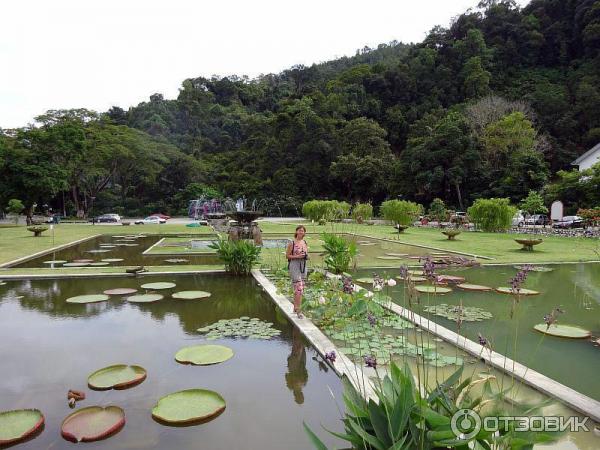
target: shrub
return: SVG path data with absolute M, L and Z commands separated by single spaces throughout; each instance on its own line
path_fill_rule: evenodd
M 373 213 L 373 206 L 369 203 L 356 203 L 352 209 L 352 218 L 358 223 L 362 223 L 366 220 L 372 219 Z
M 576 214 L 581 217 L 584 221 L 587 226 L 595 226 L 600 224 L 600 206 L 595 208 L 587 209 L 579 209 Z
M 343 237 L 329 233 L 323 233 L 322 237 L 324 252 L 324 262 L 328 270 L 338 274 L 348 271 L 351 264 L 357 253 L 357 248 L 355 243 L 346 241 Z
M 436 198 L 431 202 L 429 209 L 428 214 L 431 220 L 434 220 L 438 222 L 442 222 L 447 220 L 448 212 L 444 203 L 442 199 Z
M 261 247 L 256 246 L 253 242 L 245 240 L 228 241 L 230 240 L 219 239 L 218 241 L 209 245 L 209 248 L 215 249 L 218 257 L 224 264 L 226 271 L 238 275 L 247 274 L 251 271 L 253 266 L 258 262 L 261 250 Z
M 18 223 L 19 214 L 25 209 L 25 207 L 21 200 L 17 199 L 10 199 L 8 203 L 8 207 L 6 209 L 8 212 L 15 215 L 15 223 Z
M 401 200 L 389 200 L 381 203 L 381 212 L 384 218 L 393 222 L 397 225 L 401 225 L 408 226 L 422 213 L 423 209 L 422 205 L 413 202 Z
M 512 218 L 517 210 L 514 206 L 510 205 L 508 198 L 492 198 L 490 199 L 477 199 L 474 203 L 468 210 L 468 214 L 477 227 L 482 230 L 488 232 L 493 232 L 504 231 L 510 228 L 512 223 Z
M 348 217 L 351 205 L 346 202 L 341 202 L 334 200 L 311 200 L 303 204 L 302 210 L 303 216 L 310 220 L 318 222 L 322 220 L 331 221 L 346 218 Z

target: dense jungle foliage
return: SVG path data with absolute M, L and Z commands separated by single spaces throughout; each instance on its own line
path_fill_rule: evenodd
M 378 203 L 396 197 L 428 205 L 436 198 L 464 211 L 477 197 L 507 197 L 516 203 L 532 191 L 564 192 L 549 183 L 569 178 L 562 170 L 571 171 L 570 162 L 600 141 L 600 0 L 535 0 L 520 10 L 512 0 L 486 0 L 453 20 L 449 28 L 435 27 L 420 44 L 393 42 L 358 51 L 356 55 L 251 79 L 236 76 L 186 79 L 176 99 L 165 99 L 160 93 L 126 111 L 116 106 L 101 114 L 85 110 L 50 111 L 39 117 L 37 125 L 0 133 L 0 204 L 3 210 L 11 198 L 22 199 L 28 209 L 34 202 L 81 215 L 111 210 L 133 214 L 151 212 L 182 213 L 190 200 L 202 194 L 267 199 L 283 214 L 299 213 L 304 199 L 321 198 Z M 588 202 L 600 202 L 597 193 Z

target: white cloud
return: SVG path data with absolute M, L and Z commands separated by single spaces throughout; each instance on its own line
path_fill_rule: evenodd
M 85 107 L 105 112 L 112 104 L 127 108 L 147 99 L 152 93 L 159 92 L 169 98 L 175 97 L 182 81 L 189 77 L 232 74 L 256 76 L 262 73 L 278 72 L 295 64 L 309 64 L 355 53 L 356 49 L 394 40 L 409 42 L 421 41 L 434 25 L 448 26 L 451 18 L 478 4 L 478 0 L 373 0 L 369 2 L 354 0 L 307 0 L 300 2 L 266 0 L 209 2 L 196 0 L 6 0 L 2 2 L 3 23 L 0 29 L 0 128 L 23 126 L 48 109 Z

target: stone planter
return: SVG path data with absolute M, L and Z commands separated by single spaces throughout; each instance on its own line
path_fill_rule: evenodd
M 521 250 L 526 251 L 533 251 L 533 246 L 541 244 L 544 241 L 541 239 L 515 239 L 515 241 L 523 246 Z
M 34 237 L 40 237 L 43 232 L 48 230 L 48 227 L 44 226 L 31 226 L 27 228 L 27 230 L 34 233 Z
M 442 231 L 442 235 L 443 233 L 446 237 L 447 235 L 448 240 L 455 240 L 456 236 L 460 234 L 462 232 L 459 230 L 454 229 L 450 229 L 448 230 Z

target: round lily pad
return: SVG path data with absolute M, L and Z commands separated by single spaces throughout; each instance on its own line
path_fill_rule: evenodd
M 108 266 L 109 264 L 109 262 L 94 262 L 89 264 L 89 265 L 95 267 L 104 266 Z
M 450 288 L 438 286 L 420 285 L 415 287 L 415 290 L 422 293 L 443 294 L 447 293 L 452 292 L 452 289 Z
M 71 262 L 78 263 L 91 263 L 95 261 L 92 259 L 76 259 Z
M 420 276 L 424 275 L 424 274 L 423 270 L 419 269 L 413 269 L 406 271 L 412 275 L 415 275 Z
M 151 290 L 157 290 L 168 289 L 172 288 L 176 286 L 176 284 L 171 282 L 155 282 L 153 283 L 148 283 L 141 285 L 141 288 Z
M 385 255 L 390 256 L 396 257 L 400 258 L 408 256 L 408 254 L 406 253 L 385 253 Z
M 377 243 L 371 242 L 359 242 L 359 245 L 364 246 L 370 246 L 377 245 Z
M 182 291 L 172 294 L 173 299 L 174 298 L 179 299 L 190 300 L 194 299 L 207 298 L 211 296 L 211 292 L 201 291 Z
M 124 243 L 126 244 L 122 244 L 122 245 L 130 247 L 136 246 L 140 245 L 136 243 Z
M 138 291 L 134 288 L 115 288 L 113 289 L 105 290 L 103 293 L 107 295 L 123 295 L 132 294 Z
M 106 390 L 113 389 L 120 390 L 132 387 L 144 381 L 146 377 L 146 370 L 140 366 L 120 364 L 106 367 L 92 373 L 88 378 L 88 385 L 91 389 L 100 390 Z
M 213 391 L 202 389 L 189 389 L 170 394 L 163 397 L 159 400 L 152 410 L 152 417 L 161 422 L 169 424 L 191 424 L 197 422 L 206 421 L 217 416 L 225 410 L 226 404 L 222 396 Z
M 461 283 L 465 281 L 465 278 L 460 276 L 448 275 L 439 275 L 437 278 L 438 282 L 456 284 Z
M 89 266 L 89 263 L 71 262 L 72 263 L 67 263 L 63 264 L 63 267 L 84 267 Z
M 358 278 L 354 281 L 361 283 L 363 283 L 372 284 L 374 281 L 374 279 L 370 277 L 361 277 L 363 278 Z
M 41 428 L 44 423 L 44 416 L 38 409 L 20 409 L 0 412 L 0 446 L 11 445 L 21 441 L 29 437 Z
M 89 253 L 103 253 L 111 251 L 108 249 L 93 249 L 86 252 Z
M 499 287 L 495 290 L 500 293 L 514 295 L 516 294 L 521 295 L 536 295 L 540 293 L 541 292 L 533 290 L 522 288 L 520 288 L 517 292 L 513 292 L 513 290 L 509 287 Z
M 127 302 L 140 303 L 146 303 L 155 302 L 163 299 L 164 297 L 163 295 L 159 294 L 141 294 L 139 295 L 134 295 L 126 298 Z
M 94 294 L 90 295 L 82 295 L 68 298 L 66 301 L 68 303 L 74 303 L 81 304 L 99 302 L 105 301 L 109 299 L 109 296 L 105 294 Z
M 548 335 L 559 337 L 577 339 L 587 338 L 590 337 L 591 333 L 590 331 L 575 325 L 559 324 L 553 324 L 548 327 L 548 325 L 544 323 L 538 324 L 533 327 L 535 330 Z
M 401 257 L 386 255 L 382 256 L 376 256 L 376 259 L 387 260 L 398 260 L 402 259 Z
M 44 261 L 43 264 L 51 264 L 49 265 L 56 264 L 63 264 L 68 262 L 65 260 L 50 260 L 48 261 Z
M 108 249 L 112 248 L 116 248 L 116 246 L 111 244 L 100 244 L 101 249 L 102 248 L 106 248 Z
M 114 406 L 100 407 L 102 406 L 90 406 L 78 410 L 66 417 L 61 426 L 61 435 L 66 439 L 75 442 L 90 442 L 100 440 L 108 437 L 122 429 L 125 423 L 125 416 L 124 412 L 120 407 Z
M 412 276 L 411 275 L 410 280 L 415 283 L 419 282 L 423 282 L 427 281 L 427 279 L 426 277 L 418 276 Z M 400 276 L 395 277 L 402 280 L 404 280 L 406 279 Z
M 491 291 L 492 289 L 493 288 L 487 286 L 474 284 L 465 283 L 461 283 L 456 285 L 458 288 L 469 291 Z
M 101 259 L 102 262 L 112 263 L 113 262 L 119 262 L 125 260 L 122 258 L 108 258 L 104 259 Z
M 178 258 L 172 258 L 170 259 L 165 259 L 165 262 L 172 263 L 178 263 L 189 262 L 189 260 L 188 259 Z
M 233 357 L 234 353 L 232 349 L 228 347 L 220 345 L 198 345 L 181 348 L 176 354 L 175 358 L 179 363 L 198 365 L 210 365 L 223 362 Z

